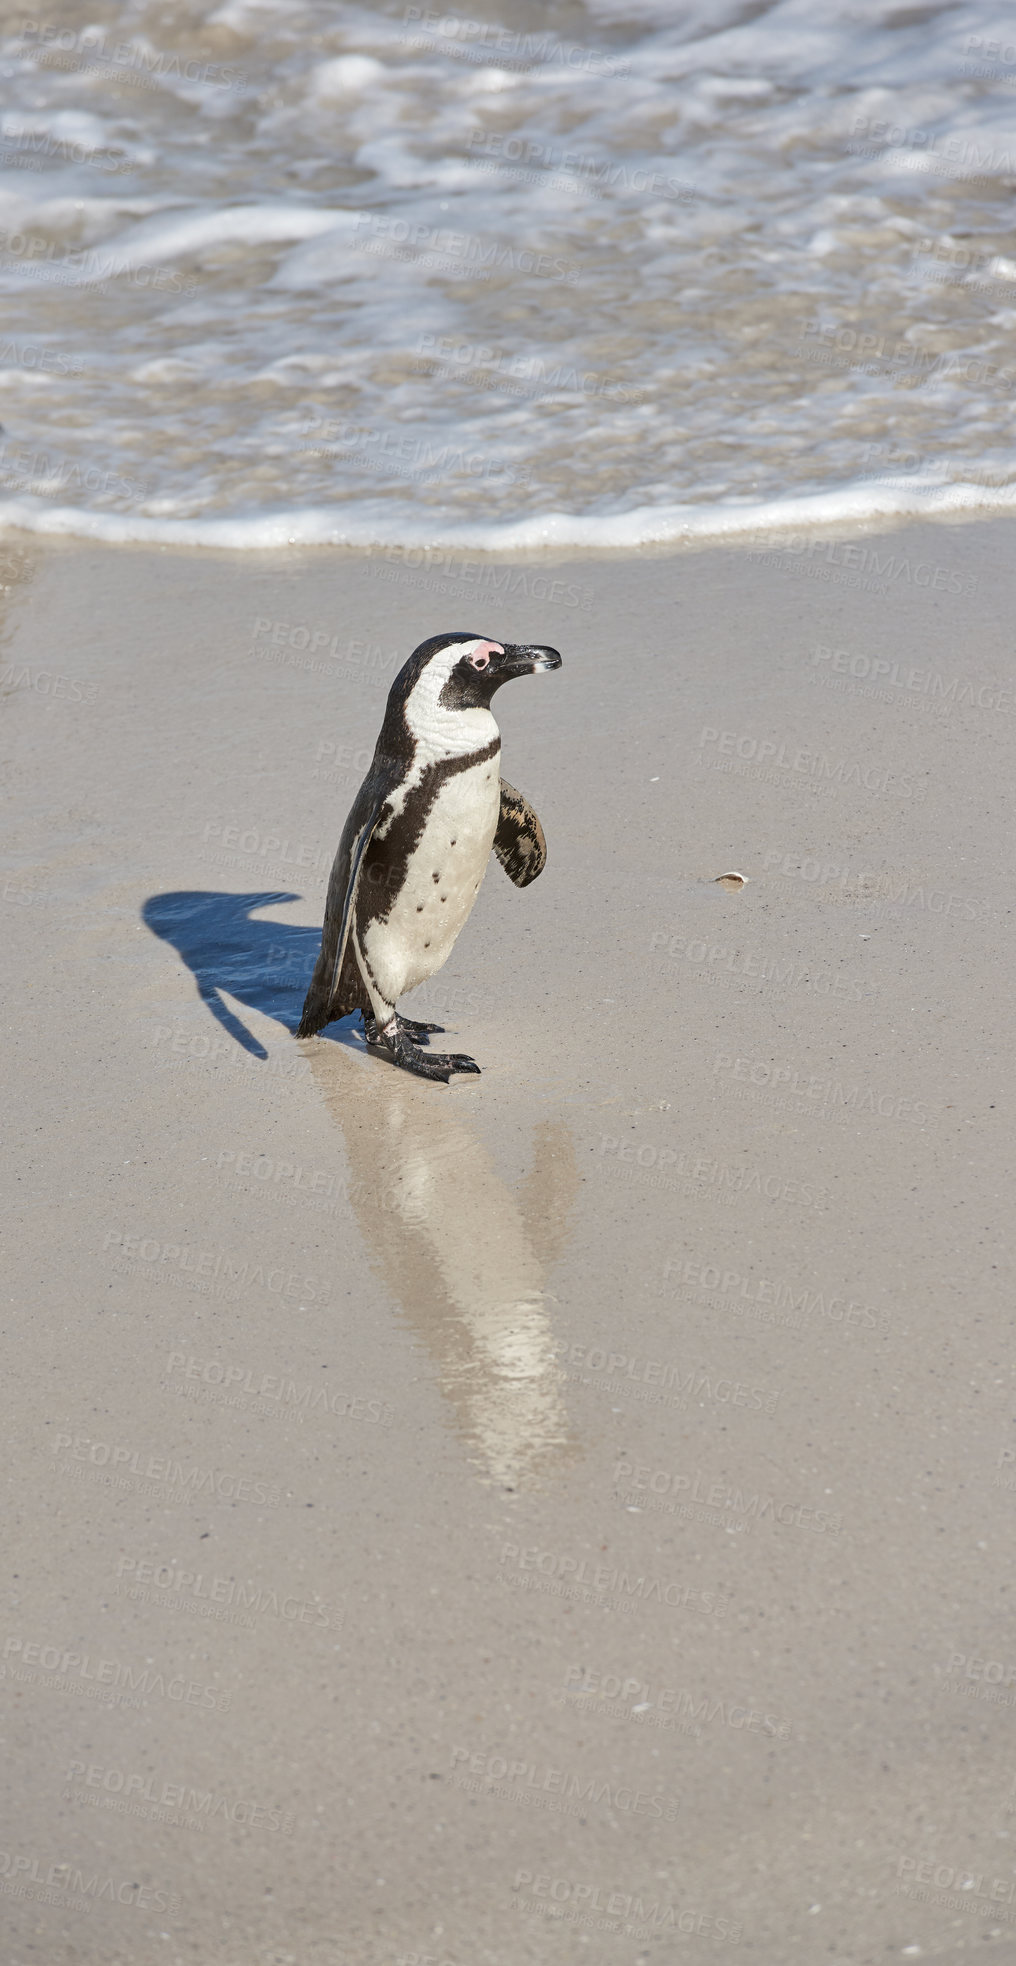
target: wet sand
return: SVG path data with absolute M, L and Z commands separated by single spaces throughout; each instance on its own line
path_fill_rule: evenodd
M 405 554 L 235 556 L 4 540 L 3 712 L 10 821 L 2 891 L 9 964 L 8 1598 L 1 1637 L 8 1781 L 0 1876 L 11 1966 L 518 1966 L 737 1956 L 761 1963 L 1016 1956 L 1016 1645 L 1010 1615 L 1016 1460 L 1011 1345 L 1011 867 L 1013 526 L 1003 521 L 607 561 L 407 563 Z M 292 1036 L 317 948 L 327 871 L 395 670 L 418 641 L 446 627 L 558 646 L 565 666 L 499 694 L 504 771 L 536 804 L 551 849 L 544 877 L 520 894 L 494 864 L 448 966 L 406 1006 L 445 1024 L 484 1073 L 444 1089 L 369 1059 L 348 1025 L 298 1047 Z

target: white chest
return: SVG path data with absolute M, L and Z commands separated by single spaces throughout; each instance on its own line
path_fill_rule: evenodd
M 408 865 L 405 881 L 385 921 L 373 922 L 366 932 L 365 951 L 390 1003 L 434 973 L 443 964 L 472 909 L 489 860 L 500 811 L 499 756 L 494 756 L 446 778 L 436 795 Z

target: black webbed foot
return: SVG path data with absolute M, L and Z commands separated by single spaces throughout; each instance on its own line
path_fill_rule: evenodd
M 448 1054 L 432 1053 L 417 1046 L 407 1035 L 400 1019 L 400 1026 L 393 1037 L 381 1031 L 372 1042 L 375 1049 L 385 1051 L 395 1064 L 417 1076 L 447 1083 L 453 1073 L 480 1075 L 480 1069 L 474 1060 L 465 1054 Z
M 430 1033 L 443 1033 L 445 1027 L 434 1023 L 418 1022 L 405 1018 L 396 1012 L 396 1022 L 398 1031 L 412 1042 L 428 1045 Z M 376 1021 L 372 1015 L 363 1013 L 363 1024 L 366 1041 L 370 1045 L 376 1045 L 382 1042 Z
M 414 1046 L 400 1037 L 397 1041 L 392 1055 L 397 1064 L 418 1076 L 447 1083 L 453 1074 L 480 1075 L 480 1066 L 467 1054 L 448 1054 L 432 1053 Z

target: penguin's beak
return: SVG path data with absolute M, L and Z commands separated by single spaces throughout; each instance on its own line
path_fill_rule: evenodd
M 505 644 L 503 656 L 492 658 L 492 664 L 505 681 L 511 677 L 557 669 L 562 666 L 562 657 L 556 649 L 542 645 L 517 645 Z

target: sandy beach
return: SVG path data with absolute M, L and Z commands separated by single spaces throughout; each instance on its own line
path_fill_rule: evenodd
M 1011 1333 L 1011 868 L 1013 523 L 1006 520 L 761 537 L 736 549 L 521 561 L 413 551 L 224 554 L 4 536 L 2 686 L 8 814 L 1 911 L 9 950 L 8 1586 L 0 1650 L 8 1713 L 0 1885 L 11 1966 L 628 1966 L 662 1957 L 872 1965 L 900 1957 L 1016 1961 L 1016 1654 L 1010 1588 L 1016 1472 Z M 502 769 L 540 812 L 550 849 L 543 878 L 520 894 L 494 863 L 449 964 L 406 1007 L 444 1023 L 483 1074 L 445 1089 L 371 1059 L 346 1025 L 302 1045 L 292 1035 L 317 951 L 328 870 L 397 669 L 420 640 L 446 628 L 558 647 L 564 667 L 501 692 Z

